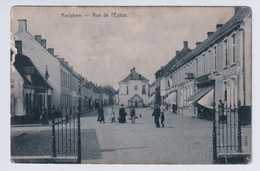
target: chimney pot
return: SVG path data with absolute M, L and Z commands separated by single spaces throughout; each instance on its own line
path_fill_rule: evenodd
M 133 71 L 135 71 L 135 67 L 133 67 Z
M 223 25 L 224 24 L 217 24 L 216 26 L 216 30 L 220 29 Z
M 46 49 L 46 39 L 42 39 L 41 41 L 41 45 Z
M 27 31 L 27 20 L 25 19 L 19 19 L 18 22 L 18 30 L 19 32 L 26 31 Z
M 200 42 L 196 42 L 196 47 L 202 43 Z
M 15 41 L 15 46 L 17 50 L 18 55 L 19 54 L 22 54 L 22 41 L 18 40 Z
M 41 35 L 35 35 L 35 38 L 37 42 L 41 44 Z
M 183 41 L 184 48 L 188 48 L 188 41 Z
M 50 54 L 54 56 L 54 48 L 49 48 L 47 49 Z
M 207 35 L 209 37 L 215 33 L 213 32 L 208 32 Z
M 179 53 L 179 51 L 176 51 L 176 57 Z

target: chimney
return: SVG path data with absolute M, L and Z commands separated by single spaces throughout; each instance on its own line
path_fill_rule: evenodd
M 196 42 L 196 47 L 202 43 L 200 42 Z
M 54 48 L 48 48 L 48 50 L 47 48 L 48 52 L 54 56 Z
M 132 70 L 135 71 L 135 67 L 134 66 Z
M 207 36 L 209 37 L 215 33 L 213 32 L 207 32 Z
M 41 45 L 46 49 L 46 39 L 42 39 L 41 41 Z
M 19 54 L 22 54 L 22 41 L 18 40 L 15 41 L 15 46 L 17 50 L 18 55 Z
M 55 55 L 56 58 L 58 58 L 58 55 Z
M 60 61 L 64 62 L 64 58 L 60 58 L 59 57 Z
M 176 51 L 176 57 L 179 53 L 179 51 Z
M 188 41 L 183 41 L 184 48 L 188 48 Z
M 141 81 L 141 74 L 139 74 L 139 78 Z
M 234 11 L 234 15 L 235 15 L 240 11 L 242 10 L 242 7 L 238 7 L 240 6 L 236 7 L 235 7 Z
M 35 35 L 35 38 L 37 42 L 41 44 L 41 35 Z
M 224 24 L 217 24 L 216 26 L 216 30 L 220 29 L 223 25 Z
M 18 30 L 19 32 L 26 31 L 27 31 L 27 20 L 25 19 L 19 19 L 18 22 Z

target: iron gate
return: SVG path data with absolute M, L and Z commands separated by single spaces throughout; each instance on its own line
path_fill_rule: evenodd
M 52 156 L 53 158 L 58 157 L 68 157 L 75 158 L 72 163 L 81 163 L 81 143 L 80 122 L 80 114 L 81 112 L 75 108 L 62 108 L 61 111 L 61 117 L 55 118 L 54 114 L 52 109 L 52 135 L 51 140 L 52 152 Z
M 242 135 L 241 128 L 241 122 L 239 119 L 239 113 L 237 108 L 233 109 L 229 108 L 224 110 L 215 112 L 215 120 L 213 120 L 213 163 L 218 163 L 219 161 L 220 156 L 232 156 L 234 157 L 240 155 L 241 152 L 242 154 L 241 135 Z

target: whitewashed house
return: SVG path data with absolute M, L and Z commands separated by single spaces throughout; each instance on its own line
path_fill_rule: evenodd
M 123 104 L 127 107 L 133 105 L 136 107 L 140 107 L 147 106 L 149 105 L 148 94 L 148 82 L 149 80 L 144 77 L 140 74 L 136 72 L 135 67 L 133 67 L 130 71 L 130 73 L 126 78 L 119 82 L 119 95 L 118 93 L 119 99 L 119 103 L 120 105 Z

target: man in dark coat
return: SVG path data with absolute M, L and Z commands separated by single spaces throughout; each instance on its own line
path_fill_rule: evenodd
M 125 105 L 122 104 L 120 109 L 119 110 L 119 123 L 125 123 L 126 121 L 126 115 L 127 115 L 123 106 Z
M 155 106 L 155 108 L 153 112 L 152 116 L 154 116 L 154 121 L 157 128 L 161 127 L 160 126 L 159 121 L 161 111 L 157 103 Z
M 98 117 L 97 122 L 98 120 L 101 124 L 101 122 L 105 123 L 104 115 L 104 111 L 102 105 L 100 105 L 100 107 L 98 109 Z

